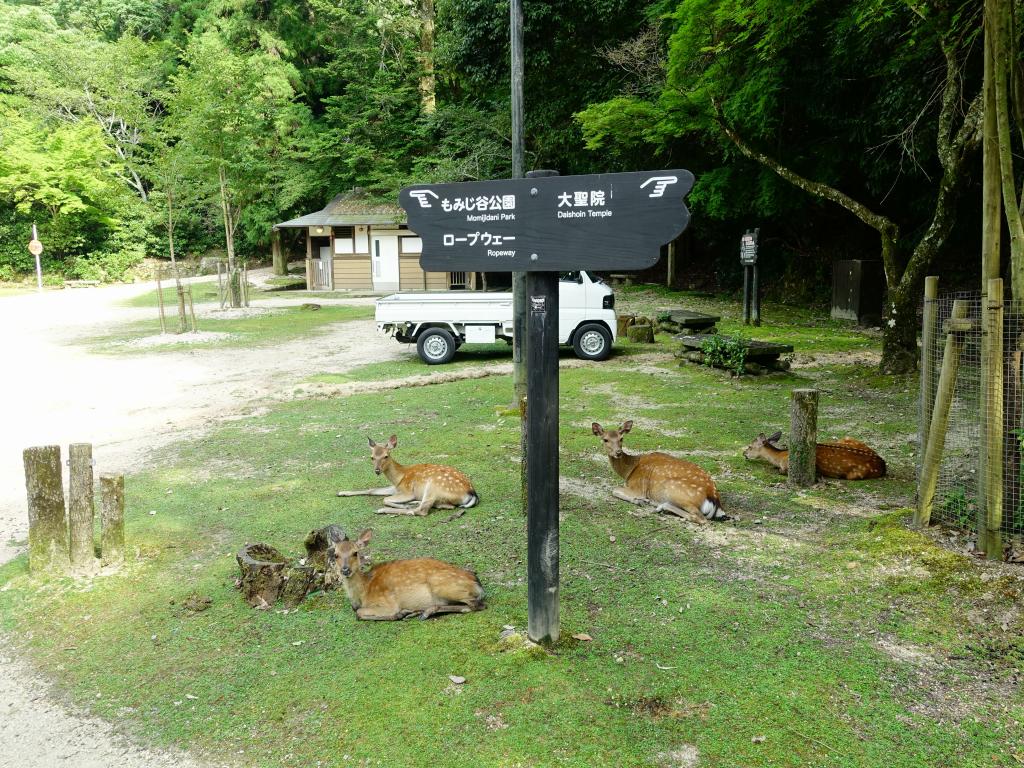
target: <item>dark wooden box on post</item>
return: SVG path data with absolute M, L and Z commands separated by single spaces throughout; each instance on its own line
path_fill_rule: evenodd
M 833 268 L 833 288 L 831 318 L 853 321 L 862 326 L 876 326 L 881 323 L 885 285 L 884 269 L 881 260 L 845 260 L 835 262 Z

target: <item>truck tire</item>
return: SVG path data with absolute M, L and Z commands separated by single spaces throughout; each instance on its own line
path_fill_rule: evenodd
M 612 344 L 611 336 L 607 328 L 597 323 L 589 323 L 579 327 L 573 337 L 572 345 L 577 358 L 588 360 L 605 360 L 610 356 Z
M 450 332 L 442 328 L 432 328 L 424 331 L 419 335 L 417 342 L 417 350 L 421 359 L 428 365 L 436 365 L 448 363 L 454 356 L 457 346 L 455 339 Z

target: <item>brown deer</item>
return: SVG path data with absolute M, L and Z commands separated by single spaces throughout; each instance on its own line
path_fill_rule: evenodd
M 725 519 L 727 516 L 722 508 L 714 481 L 708 473 L 697 465 L 660 452 L 632 455 L 623 451 L 622 438 L 632 429 L 633 421 L 627 420 L 619 430 L 605 430 L 596 421 L 592 425 L 592 432 L 601 438 L 613 470 L 625 480 L 625 486 L 611 491 L 615 497 L 636 504 L 653 504 L 657 511 L 667 511 L 701 525 L 706 524 L 709 519 Z
M 466 613 L 484 609 L 484 591 L 475 574 L 469 571 L 439 560 L 424 558 L 391 561 L 375 565 L 364 571 L 363 567 L 367 562 L 367 548 L 372 536 L 372 529 L 366 529 L 353 542 L 339 530 L 330 530 L 330 543 L 327 550 L 327 579 L 330 583 L 341 582 L 358 618 L 362 620 L 389 621 L 400 620 L 417 615 L 422 619 L 445 613 Z
M 397 445 L 397 436 L 392 434 L 385 444 L 378 444 L 371 438 L 367 438 L 376 475 L 384 474 L 391 483 L 388 487 L 337 492 L 337 496 L 342 497 L 367 495 L 374 496 L 387 496 L 383 501 L 386 507 L 377 510 L 377 514 L 400 514 L 426 516 L 432 508 L 445 509 L 461 508 L 445 520 L 450 521 L 462 516 L 466 509 L 473 507 L 480 501 L 469 477 L 453 467 L 431 464 L 401 465 L 391 457 L 390 453 Z
M 884 478 L 887 470 L 885 461 L 871 448 L 864 443 L 849 437 L 833 442 L 816 444 L 816 468 L 818 476 L 851 480 Z M 763 432 L 742 452 L 747 460 L 763 459 L 778 468 L 781 474 L 788 474 L 789 450 L 777 447 L 776 442 L 783 436 L 780 430 L 767 438 Z

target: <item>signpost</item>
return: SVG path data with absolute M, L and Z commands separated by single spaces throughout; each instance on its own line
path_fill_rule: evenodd
M 409 226 L 422 240 L 421 267 L 427 271 L 521 271 L 526 273 L 527 323 L 527 474 L 529 638 L 539 642 L 556 642 L 559 636 L 558 400 L 558 272 L 588 269 L 642 270 L 658 262 L 661 246 L 675 239 L 687 226 L 690 215 L 683 202 L 695 179 L 688 170 L 661 171 L 547 177 L 413 186 L 402 189 L 398 200 L 407 213 Z
M 38 238 L 36 225 L 33 223 L 32 232 L 32 238 L 28 245 L 29 252 L 34 256 L 36 269 L 37 281 L 37 290 L 41 292 L 43 289 L 40 256 L 43 251 L 43 246 L 41 242 Z
M 759 279 L 757 263 L 758 253 L 759 228 L 755 228 L 752 232 L 748 231 L 741 237 L 740 260 L 744 270 L 743 309 L 743 318 L 744 324 L 760 326 L 760 308 Z

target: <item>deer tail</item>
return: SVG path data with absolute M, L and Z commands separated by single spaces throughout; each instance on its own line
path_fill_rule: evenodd
M 714 496 L 709 496 L 702 502 L 700 510 L 705 517 L 710 520 L 722 520 L 728 517 L 721 505 L 720 501 L 716 493 Z

